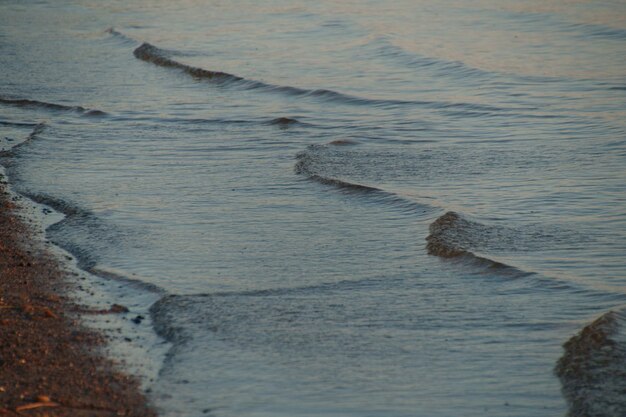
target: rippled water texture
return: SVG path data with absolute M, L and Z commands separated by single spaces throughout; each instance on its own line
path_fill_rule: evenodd
M 621 1 L 399 1 L 393 2 L 193 1 L 2 1 L 0 12 L 0 159 L 17 191 L 67 215 L 47 230 L 51 241 L 74 253 L 83 269 L 164 295 L 151 309 L 155 329 L 172 346 L 158 378 L 150 387 L 151 399 L 164 416 L 556 416 L 617 416 L 626 414 L 623 316 L 626 292 L 626 6 Z

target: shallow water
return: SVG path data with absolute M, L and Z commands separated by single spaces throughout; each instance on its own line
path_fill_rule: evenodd
M 0 16 L 0 63 L 4 81 L 0 87 L 0 145 L 2 162 L 18 191 L 67 215 L 48 229 L 49 239 L 73 253 L 85 270 L 104 276 L 130 279 L 145 289 L 166 294 L 151 309 L 155 330 L 173 346 L 149 395 L 165 416 L 342 416 L 563 415 L 568 406 L 553 370 L 567 340 L 596 317 L 626 304 L 626 72 L 626 9 L 621 2 L 393 2 L 200 2 L 43 2 L 4 2 Z M 618 415 L 626 406 L 615 394 L 615 380 L 601 393 L 619 408 L 601 409 L 598 415 Z

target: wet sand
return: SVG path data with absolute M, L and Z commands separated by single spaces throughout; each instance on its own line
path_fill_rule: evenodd
M 75 417 L 136 416 L 156 416 L 156 412 L 149 407 L 136 379 L 118 372 L 113 361 L 102 356 L 102 351 L 105 341 L 103 336 L 82 326 L 77 312 L 82 309 L 66 296 L 72 285 L 61 263 L 38 243 L 28 225 L 20 218 L 18 208 L 7 191 L 4 179 L 0 178 L 0 263 L 0 416 L 71 416 Z

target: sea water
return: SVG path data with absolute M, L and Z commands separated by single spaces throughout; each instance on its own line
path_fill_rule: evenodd
M 15 190 L 66 215 L 47 230 L 48 239 L 74 255 L 82 269 L 122 286 L 158 295 L 146 322 L 171 346 L 157 378 L 147 384 L 150 400 L 164 416 L 552 416 L 583 409 L 605 417 L 624 413 L 624 344 L 620 341 L 626 291 L 626 4 L 620 1 L 313 1 L 26 1 L 0 1 L 0 156 Z M 564 343 L 599 316 L 593 327 L 605 344 Z M 602 361 L 593 356 L 607 345 L 614 356 Z M 566 352 L 573 358 L 568 367 L 556 365 Z M 594 396 L 579 382 L 593 378 Z

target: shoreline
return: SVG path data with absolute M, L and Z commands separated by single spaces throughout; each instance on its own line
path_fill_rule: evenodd
M 4 177 L 0 178 L 0 341 L 0 415 L 21 416 L 153 416 L 157 414 L 141 391 L 139 378 L 121 373 L 119 363 L 104 356 L 103 350 L 106 345 L 105 335 L 82 324 L 78 313 L 85 310 L 67 295 L 73 288 L 71 274 L 58 258 L 37 239 L 32 228 L 24 219 Z M 105 311 L 94 311 L 95 314 L 115 314 L 116 308 Z

